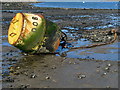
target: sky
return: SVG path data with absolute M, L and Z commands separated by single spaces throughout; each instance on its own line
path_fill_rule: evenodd
M 39 0 L 39 1 L 52 2 L 84 2 L 82 1 L 87 2 L 107 2 L 112 1 L 110 2 L 116 1 L 120 1 L 118 0 Z
M 87 2 L 102 2 L 115 1 L 120 1 L 118 0 L 0 0 L 0 1 L 5 2 L 33 2 L 37 1 L 42 2 L 84 2 L 82 1 Z

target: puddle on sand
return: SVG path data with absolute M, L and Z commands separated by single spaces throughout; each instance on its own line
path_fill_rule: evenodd
M 108 24 L 110 25 L 97 26 L 84 27 L 82 28 L 81 29 L 89 30 L 96 29 L 103 29 L 116 27 L 116 24 Z M 81 30 L 78 28 L 70 27 L 71 26 L 67 27 L 63 27 L 66 29 L 75 30 L 73 31 L 77 30 Z
M 2 40 L 2 42 L 0 44 L 1 45 L 4 47 L 4 46 L 13 47 L 13 46 L 9 44 L 7 40 Z M 0 38 L 7 38 L 9 36 L 7 35 L 0 35 Z
M 107 60 L 118 61 L 118 56 L 119 52 L 118 51 L 120 48 L 118 46 L 120 43 L 120 42 L 114 42 L 114 43 L 107 45 L 90 48 L 84 49 L 79 49 L 65 53 L 68 55 L 65 57 L 75 58 L 90 59 L 103 60 Z M 95 44 L 91 42 L 86 39 L 82 38 L 82 39 L 77 40 L 79 41 L 75 41 L 71 43 L 72 45 L 72 46 L 76 47 L 85 46 L 93 44 Z M 62 31 L 68 35 L 71 35 L 69 36 L 73 38 L 75 37 L 72 37 L 72 33 L 68 33 L 69 31 L 63 29 Z M 67 51 L 68 51 L 68 49 L 64 49 L 60 51 L 61 53 Z
M 67 57 L 73 58 L 77 58 L 90 59 L 105 60 L 107 60 L 118 61 L 118 57 L 119 51 L 118 53 L 118 48 L 114 48 L 118 46 L 118 43 L 114 43 L 113 47 L 112 45 L 109 45 L 97 47 L 86 49 L 75 50 L 67 53 Z
M 18 50 L 8 43 L 7 38 L 9 36 L 5 35 L 0 35 L 0 39 L 1 37 L 3 39 L 1 43 L 0 42 L 0 46 L 2 46 L 2 52 L 0 53 L 2 56 L 1 62 L 0 63 L 2 64 L 2 68 L 1 68 L 3 76 L 4 77 L 9 76 L 10 70 L 9 72 L 9 68 L 16 64 L 16 63 L 20 57 L 21 59 L 22 57 L 22 55 L 21 55 L 19 50 Z

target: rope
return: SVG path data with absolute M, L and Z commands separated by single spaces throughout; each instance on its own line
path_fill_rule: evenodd
M 115 42 L 117 38 L 117 34 L 116 30 L 111 30 L 111 31 L 114 35 L 114 39 L 109 42 L 97 44 L 93 44 L 88 46 L 74 47 L 68 48 L 71 49 L 66 52 L 70 51 L 73 51 L 77 49 L 80 49 L 91 48 L 99 46 L 101 46 L 113 43 Z

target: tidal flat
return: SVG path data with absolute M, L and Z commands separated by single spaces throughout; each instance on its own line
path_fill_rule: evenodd
M 101 31 L 105 31 L 115 29 L 118 33 L 119 22 L 118 20 L 120 17 L 118 14 L 118 10 L 114 9 L 90 9 L 56 8 L 51 8 L 35 7 L 31 5 L 29 4 L 31 3 L 2 3 L 2 11 L 1 9 L 2 15 L 2 22 L 1 20 L 2 28 L 2 35 L 0 36 L 2 39 L 2 43 L 0 43 L 1 46 L 2 44 L 2 61 L 1 59 L 2 67 L 2 84 L 3 88 L 118 88 L 118 84 L 119 60 L 118 56 L 119 52 L 119 38 L 113 43 L 111 44 L 98 47 L 92 47 L 94 48 L 76 50 L 65 53 L 65 55 L 50 55 L 46 54 L 34 55 L 29 55 L 20 51 L 20 50 L 14 47 L 9 44 L 7 39 L 8 37 L 7 35 L 10 22 L 15 15 L 15 14 L 20 12 L 23 13 L 28 13 L 41 14 L 45 16 L 47 20 L 53 21 L 53 22 L 58 24 L 61 29 L 68 37 L 68 41 L 74 41 L 70 43 L 75 47 L 82 46 L 83 46 L 96 43 L 109 42 L 108 38 L 112 38 L 112 36 L 108 36 L 104 34 L 106 33 L 101 33 Z M 59 47 L 58 51 L 62 53 L 68 50 L 66 47 L 66 49 L 62 49 Z

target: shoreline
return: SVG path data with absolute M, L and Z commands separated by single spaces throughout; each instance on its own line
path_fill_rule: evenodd
M 3 6 L 4 10 L 9 9 L 7 10 L 12 10 L 12 7 L 8 8 L 10 6 L 16 3 L 16 4 L 19 3 L 18 5 L 21 5 L 21 7 L 17 7 L 16 10 L 18 9 L 22 9 L 20 8 L 25 7 L 24 9 L 63 9 L 70 10 L 68 9 L 77 10 L 75 9 L 82 10 L 119 10 L 119 8 L 117 9 L 101 9 L 87 8 L 64 8 L 60 7 L 62 8 L 54 7 L 38 7 L 31 4 L 34 3 L 42 3 L 40 2 L 8 2 L 7 1 L 8 5 L 4 2 L 2 2 L 2 8 Z M 14 8 L 13 7 L 13 9 L 14 9 Z

